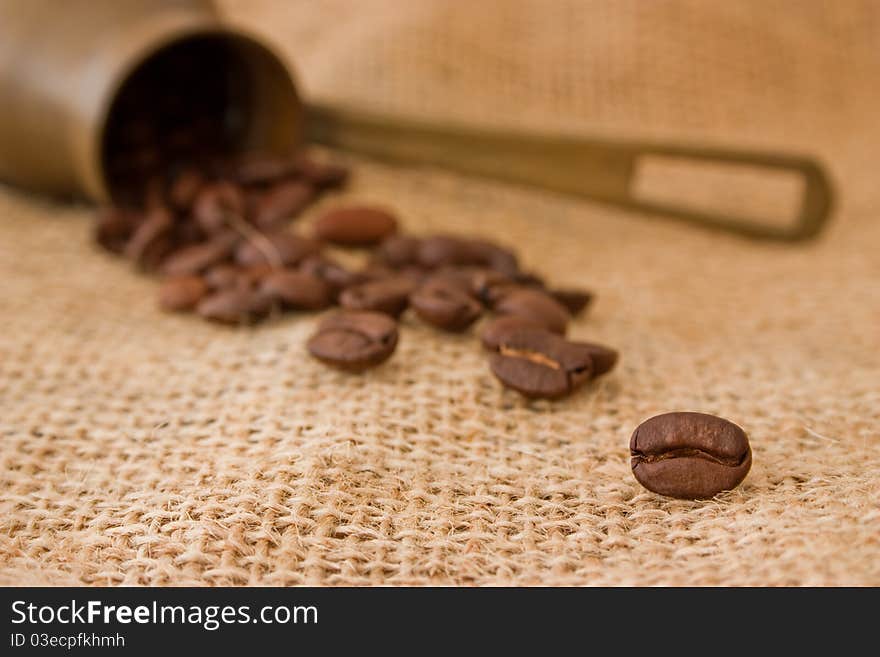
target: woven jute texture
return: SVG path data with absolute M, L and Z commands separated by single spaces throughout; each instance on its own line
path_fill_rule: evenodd
M 0 187 L 0 581 L 7 584 L 253 585 L 483 584 L 880 585 L 880 196 L 877 173 L 880 6 L 875 2 L 589 2 L 577 0 L 264 2 L 250 0 L 223 5 L 231 18 L 266 35 L 294 60 L 305 94 L 406 114 L 543 130 L 709 142 L 816 153 L 829 166 L 840 195 L 833 222 L 819 241 L 797 246 L 748 241 L 562 197 L 427 169 L 408 169 L 355 158 L 353 187 L 309 213 L 345 198 L 392 206 L 407 230 L 477 232 L 517 247 L 524 261 L 558 283 L 587 285 L 598 293 L 597 303 L 570 333 L 619 347 L 623 357 L 615 373 L 564 401 L 530 403 L 497 385 L 473 336 L 445 336 L 405 318 L 399 350 L 385 366 L 358 376 L 332 372 L 308 358 L 303 346 L 316 318 L 297 315 L 254 329 L 228 329 L 156 311 L 154 282 L 92 247 L 89 208 L 63 205 Z M 679 408 L 717 413 L 743 426 L 751 437 L 755 465 L 743 485 L 708 502 L 674 501 L 641 489 L 629 471 L 628 439 L 635 425 L 653 414 Z M 727 187 L 670 181 L 663 187 L 725 201 Z

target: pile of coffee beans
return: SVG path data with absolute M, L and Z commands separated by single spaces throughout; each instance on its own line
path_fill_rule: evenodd
M 318 311 L 337 305 L 342 310 L 324 320 L 306 346 L 315 359 L 350 372 L 376 366 L 392 356 L 398 341 L 398 320 L 408 309 L 424 323 L 446 332 L 465 333 L 482 317 L 492 314 L 479 331 L 482 345 L 489 353 L 490 370 L 504 385 L 530 398 L 559 399 L 615 367 L 618 352 L 601 345 L 565 339 L 568 323 L 591 303 L 592 294 L 585 290 L 551 288 L 536 274 L 522 270 L 513 251 L 487 240 L 454 235 L 402 235 L 397 218 L 386 209 L 364 205 L 335 206 L 318 217 L 310 234 L 294 233 L 287 225 L 326 191 L 342 186 L 348 177 L 346 169 L 300 155 L 285 158 L 251 155 L 200 166 L 178 167 L 165 176 L 153 176 L 145 187 L 139 204 L 103 209 L 97 222 L 96 241 L 109 251 L 125 256 L 142 269 L 164 277 L 159 292 L 159 307 L 170 312 L 193 312 L 207 320 L 231 324 L 251 324 L 286 311 Z M 368 259 L 360 268 L 348 268 L 324 250 L 328 246 L 365 251 Z

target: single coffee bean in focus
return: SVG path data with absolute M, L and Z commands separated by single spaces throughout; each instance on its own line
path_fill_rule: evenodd
M 683 499 L 701 499 L 710 498 L 723 491 L 731 490 L 742 482 L 751 467 L 751 451 L 746 433 L 738 426 L 720 417 L 696 412 L 672 412 L 650 418 L 637 427 L 630 440 L 631 466 L 636 480 L 650 491 L 666 496 Z

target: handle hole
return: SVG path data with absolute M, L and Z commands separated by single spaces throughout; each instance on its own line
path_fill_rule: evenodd
M 640 202 L 678 208 L 694 213 L 703 214 L 708 223 L 713 216 L 736 219 L 756 226 L 777 229 L 793 227 L 797 222 L 804 190 L 804 180 L 798 173 L 751 164 L 713 162 L 682 157 L 654 155 L 643 155 L 637 161 L 631 192 Z

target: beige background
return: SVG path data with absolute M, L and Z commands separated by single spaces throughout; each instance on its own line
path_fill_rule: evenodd
M 408 114 L 534 129 L 698 141 L 818 153 L 829 166 L 841 194 L 834 222 L 819 242 L 797 247 L 749 242 L 564 198 L 426 169 L 410 170 L 355 159 L 356 177 L 345 197 L 396 207 L 407 229 L 476 231 L 517 245 L 525 262 L 560 282 L 595 288 L 599 302 L 571 333 L 617 346 L 624 356 L 614 375 L 564 402 L 530 402 L 498 387 L 474 338 L 440 335 L 407 318 L 398 352 L 386 366 L 359 377 L 330 372 L 307 358 L 302 347 L 315 319 L 297 316 L 255 330 L 229 330 L 155 310 L 155 284 L 90 245 L 90 211 L 0 188 L 0 582 L 14 584 L 880 584 L 880 193 L 877 182 L 880 11 L 874 2 L 550 2 L 503 0 L 477 3 L 328 0 L 320 2 L 224 1 L 230 18 L 268 36 L 293 60 L 307 95 Z M 741 488 L 708 502 L 673 501 L 646 492 L 630 476 L 627 445 L 632 428 L 647 416 L 674 408 L 716 412 L 747 428 L 755 454 L 752 471 Z M 700 187 L 701 194 L 723 201 L 730 193 L 723 187 Z

